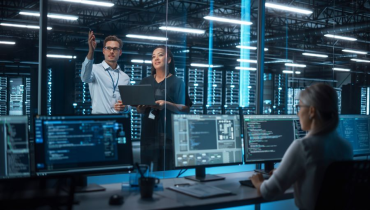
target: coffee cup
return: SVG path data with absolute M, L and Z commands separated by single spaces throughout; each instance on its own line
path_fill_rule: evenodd
M 158 178 L 152 177 L 141 177 L 139 178 L 139 182 L 141 197 L 144 198 L 152 198 L 153 192 L 155 185 L 160 183 L 160 180 Z

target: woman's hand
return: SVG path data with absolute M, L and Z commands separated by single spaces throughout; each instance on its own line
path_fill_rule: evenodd
M 135 106 L 137 110 L 137 112 L 141 114 L 145 112 L 145 109 L 149 106 L 143 105 L 138 105 L 136 106 Z
M 161 100 L 157 100 L 155 103 L 158 105 L 150 106 L 155 109 L 162 110 L 165 108 L 166 102 L 167 101 Z
M 250 179 L 257 190 L 258 194 L 261 195 L 260 191 L 260 187 L 264 180 L 264 179 L 261 173 L 259 173 L 252 175 L 250 178 Z

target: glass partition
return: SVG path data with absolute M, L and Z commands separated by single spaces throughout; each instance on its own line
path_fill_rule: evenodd
M 293 108 L 299 101 L 297 97 L 300 91 L 309 85 L 320 82 L 329 84 L 337 89 L 340 113 L 347 114 L 366 114 L 368 97 L 367 96 L 367 72 L 366 59 L 367 51 L 366 30 L 368 26 L 366 22 L 366 17 L 359 14 L 366 11 L 359 8 L 361 2 L 335 1 L 330 2 L 324 1 L 313 1 L 267 1 L 266 6 L 265 45 L 268 50 L 265 55 L 265 73 L 269 75 L 265 80 L 271 80 L 270 85 L 265 84 L 264 97 L 269 97 L 269 93 L 273 96 L 272 105 L 274 114 L 297 114 Z M 352 97 L 357 98 L 353 101 L 348 99 Z
M 0 43 L 2 50 L 0 54 L 0 115 L 29 115 L 31 124 L 38 105 L 38 84 L 45 84 L 40 93 L 44 96 L 41 102 L 45 108 L 45 115 L 129 114 L 131 125 L 130 129 L 135 161 L 149 165 L 153 162 L 153 170 L 161 171 L 174 169 L 172 114 L 217 115 L 296 114 L 293 108 L 299 101 L 297 97 L 300 90 L 314 83 L 321 82 L 330 84 L 337 89 L 340 114 L 369 114 L 368 48 L 369 42 L 369 4 L 365 1 L 322 1 L 302 0 L 298 1 L 278 0 L 266 1 L 264 13 L 264 49 L 261 94 L 257 92 L 260 82 L 257 77 L 261 70 L 257 68 L 258 36 L 258 0 L 178 1 L 133 1 L 125 0 L 85 2 L 53 0 L 47 1 L 47 63 L 42 80 L 38 81 L 38 68 L 40 1 L 5 0 L 1 2 Z M 121 95 L 118 85 L 138 86 L 151 84 L 149 91 L 136 94 L 136 98 L 153 99 L 152 104 L 148 103 L 145 107 L 130 102 L 131 108 L 121 106 L 119 101 L 129 99 L 124 90 Z M 116 35 L 122 42 L 111 40 L 109 46 L 103 41 L 110 35 Z M 86 65 L 98 69 L 96 75 L 86 74 Z M 257 113 L 257 100 L 263 96 L 261 113 Z

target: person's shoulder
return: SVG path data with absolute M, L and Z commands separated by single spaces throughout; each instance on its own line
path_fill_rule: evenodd
M 168 78 L 171 79 L 173 82 L 178 83 L 180 84 L 184 82 L 183 80 L 175 75 L 173 75 L 170 77 Z
M 122 69 L 119 70 L 119 71 L 121 75 L 123 75 L 125 77 L 129 77 L 127 73 Z
M 99 63 L 93 64 L 93 67 L 101 68 L 105 68 L 103 66 L 103 62 L 101 62 Z
M 348 154 L 351 154 L 352 157 L 353 153 L 352 155 L 353 152 L 353 147 L 351 143 L 347 140 L 346 140 L 338 135 L 338 140 L 342 146 L 342 150 Z
M 152 79 L 153 81 L 153 76 L 149 76 L 144 78 L 143 78 L 140 83 L 140 84 L 144 84 L 151 83 Z

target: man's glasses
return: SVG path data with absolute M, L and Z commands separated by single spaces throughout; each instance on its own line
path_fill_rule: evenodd
M 108 47 L 104 47 L 105 50 L 111 51 L 114 50 L 112 51 L 117 52 L 121 49 L 119 48 L 113 47 L 115 48 Z
M 300 111 L 301 107 L 310 107 L 307 105 L 301 105 L 297 104 L 296 106 L 295 104 L 296 113 L 298 113 Z

